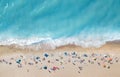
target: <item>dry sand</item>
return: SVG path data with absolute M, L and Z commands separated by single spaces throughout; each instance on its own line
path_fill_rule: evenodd
M 58 63 L 56 62 L 52 65 L 58 66 L 62 68 L 63 65 L 66 68 L 60 70 L 52 71 L 52 73 L 50 73 L 46 70 L 38 68 L 36 67 L 43 67 L 44 65 L 48 66 L 52 66 L 47 62 L 42 62 L 44 63 L 36 65 L 34 64 L 33 66 L 27 65 L 23 65 L 22 68 L 18 68 L 16 63 L 14 61 L 12 65 L 11 65 L 3 63 L 0 63 L 0 77 L 120 77 L 120 60 L 118 63 L 114 63 L 110 65 L 111 69 L 103 68 L 102 64 L 101 66 L 99 66 L 96 64 L 90 64 L 82 65 L 84 69 L 79 72 L 81 73 L 78 73 L 78 66 L 82 64 L 78 64 L 74 65 L 71 63 L 64 64 L 62 65 L 58 65 Z M 29 48 L 22 49 L 17 47 L 17 49 L 14 45 L 12 46 L 0 46 L 0 59 L 7 59 L 9 62 L 8 58 L 9 59 L 12 57 L 16 58 L 16 56 L 20 56 L 21 55 L 25 56 L 36 55 L 42 56 L 44 52 L 51 53 L 57 56 L 55 58 L 59 57 L 56 54 L 67 52 L 72 52 L 74 51 L 80 54 L 90 54 L 94 53 L 99 54 L 109 54 L 113 57 L 117 57 L 120 58 L 120 43 L 118 43 L 110 42 L 105 45 L 99 48 L 84 48 L 77 46 L 72 45 L 64 46 L 58 48 L 54 50 L 41 50 L 27 49 Z M 49 57 L 47 58 L 51 60 L 53 58 L 49 58 Z M 65 60 L 68 58 L 64 57 Z M 89 58 L 85 59 L 88 60 L 89 60 Z M 110 64 L 105 64 L 108 65 Z M 28 59 L 27 61 L 29 61 Z

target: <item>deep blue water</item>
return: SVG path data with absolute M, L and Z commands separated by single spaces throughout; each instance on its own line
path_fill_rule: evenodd
M 86 46 L 91 45 L 91 46 L 100 45 L 104 44 L 107 41 L 115 40 L 119 40 L 120 38 L 120 0 L 0 0 L 0 44 L 32 44 L 37 42 L 48 41 L 55 44 L 55 45 L 59 43 L 59 45 L 64 44 L 70 44 L 74 43 L 74 44 Z

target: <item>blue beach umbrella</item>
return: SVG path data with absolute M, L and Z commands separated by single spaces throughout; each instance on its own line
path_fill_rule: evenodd
M 75 51 L 74 53 L 73 51 L 72 55 L 76 55 Z
M 46 70 L 47 68 L 47 66 L 42 67 Z
M 63 54 L 67 56 L 67 52 L 66 52 Z
M 85 57 L 88 57 L 88 55 L 86 54 L 82 55 Z
M 20 59 L 15 62 L 19 64 L 20 64 L 21 60 Z
M 50 56 L 46 53 L 43 55 L 46 57 Z
M 38 56 L 35 58 L 38 60 L 41 58 Z

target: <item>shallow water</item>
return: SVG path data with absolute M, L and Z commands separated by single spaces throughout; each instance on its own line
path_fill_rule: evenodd
M 80 45 L 84 47 L 89 47 L 93 46 L 98 47 L 104 44 L 108 41 L 119 40 L 120 38 L 120 9 L 119 11 L 120 4 L 120 0 L 70 0 L 0 0 L 0 43 L 1 45 L 12 44 L 27 45 L 44 43 L 51 44 L 54 46 L 59 46 L 63 45 L 70 44 Z

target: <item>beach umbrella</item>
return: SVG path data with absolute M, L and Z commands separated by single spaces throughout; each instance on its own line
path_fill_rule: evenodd
M 112 61 L 112 58 L 107 59 L 110 61 Z
M 63 54 L 67 56 L 67 52 L 66 52 Z
M 76 55 L 75 51 L 74 53 L 73 51 L 72 55 Z
M 35 58 L 38 60 L 41 58 L 38 56 Z
M 106 68 L 106 66 L 107 65 L 103 64 L 103 67 Z
M 106 58 L 109 56 L 105 55 L 103 56 Z
M 47 66 L 42 67 L 46 70 L 47 68 Z
M 15 62 L 19 64 L 20 64 L 21 60 L 20 59 Z
M 58 69 L 59 69 L 59 68 L 55 66 L 51 69 L 54 70 L 54 71 Z
M 46 53 L 43 55 L 46 57 L 50 56 Z
M 88 57 L 88 55 L 86 54 L 82 55 L 85 57 Z

